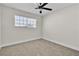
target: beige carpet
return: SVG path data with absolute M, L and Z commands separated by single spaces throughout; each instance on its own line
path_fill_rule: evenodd
M 15 45 L 2 48 L 2 50 L 0 50 L 0 55 L 3 56 L 79 56 L 79 52 L 68 48 L 62 46 L 48 41 L 43 39 L 37 39 L 39 40 L 35 40 L 24 43 Z

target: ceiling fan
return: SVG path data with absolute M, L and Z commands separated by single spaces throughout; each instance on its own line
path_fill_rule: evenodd
M 40 13 L 42 13 L 42 10 L 46 10 L 51 11 L 53 10 L 50 8 L 46 8 L 45 6 L 49 3 L 39 3 L 39 6 L 36 8 L 34 9 L 40 9 Z

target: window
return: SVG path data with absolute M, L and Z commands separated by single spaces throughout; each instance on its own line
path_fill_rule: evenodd
M 24 27 L 24 26 L 32 28 L 36 28 L 36 19 L 29 18 L 21 16 L 15 16 L 15 26 L 17 26 Z

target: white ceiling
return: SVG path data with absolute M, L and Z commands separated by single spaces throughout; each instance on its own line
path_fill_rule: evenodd
M 18 9 L 28 12 L 33 13 L 39 15 L 45 15 L 53 12 L 64 8 L 69 6 L 73 4 L 70 3 L 49 3 L 44 7 L 52 8 L 54 10 L 51 11 L 43 10 L 43 12 L 44 13 L 40 14 L 38 9 L 34 9 L 38 6 L 38 3 L 5 3 L 3 4 L 9 7 Z

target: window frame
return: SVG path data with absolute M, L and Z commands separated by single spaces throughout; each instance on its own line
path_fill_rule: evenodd
M 15 15 L 15 27 L 27 27 L 27 28 L 37 28 L 37 20 L 33 18 L 27 17 L 26 16 Z M 24 17 L 26 20 L 24 20 Z M 21 19 L 20 17 L 22 17 Z M 23 22 L 23 24 L 21 24 Z M 25 24 L 24 26 L 23 24 Z M 28 23 L 30 23 L 28 24 Z M 23 19 L 22 19 L 23 18 Z M 18 20 L 18 21 L 17 20 Z M 22 22 L 21 22 L 22 21 Z M 26 21 L 26 22 L 25 21 Z M 26 23 L 26 24 L 25 23 Z

